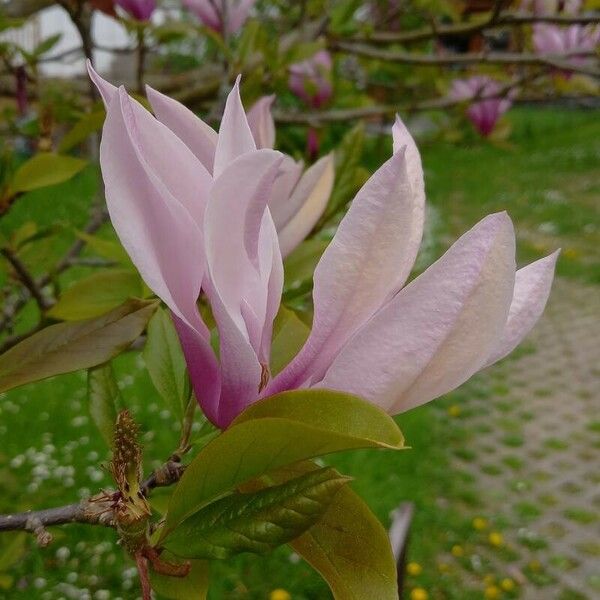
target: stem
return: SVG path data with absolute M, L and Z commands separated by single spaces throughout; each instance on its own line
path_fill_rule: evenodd
M 152 592 L 149 578 L 148 565 L 146 559 L 140 551 L 135 554 L 135 559 L 138 572 L 140 580 L 140 585 L 141 587 L 143 600 L 152 600 Z
M 144 90 L 145 67 L 146 55 L 145 32 L 144 26 L 140 24 L 137 30 L 137 66 L 136 73 L 137 89 L 138 93 L 143 94 Z

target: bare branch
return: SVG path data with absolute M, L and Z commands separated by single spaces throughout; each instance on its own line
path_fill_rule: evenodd
M 382 49 L 367 45 L 340 41 L 338 42 L 330 42 L 331 49 L 383 61 L 432 67 L 436 67 L 452 65 L 464 65 L 462 66 L 485 64 L 508 65 L 528 65 L 535 66 L 543 65 L 563 70 L 583 73 L 594 76 L 600 76 L 600 71 L 568 62 L 569 58 L 595 57 L 595 52 L 588 49 L 576 49 L 560 54 L 546 54 L 499 52 L 484 52 L 460 54 L 436 55 Z
M 448 25 L 438 24 L 409 31 L 376 31 L 364 36 L 354 36 L 351 41 L 358 42 L 368 42 L 374 44 L 405 44 L 416 43 L 445 36 L 449 37 L 473 34 L 490 29 L 506 26 L 519 26 L 537 23 L 544 23 L 562 25 L 582 24 L 581 25 L 600 23 L 600 13 L 589 13 L 578 15 L 568 16 L 560 14 L 550 15 L 530 15 L 510 13 L 500 13 L 494 18 L 487 18 L 469 22 Z

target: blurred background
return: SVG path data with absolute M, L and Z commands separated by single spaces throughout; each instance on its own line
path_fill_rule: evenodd
M 105 108 L 85 75 L 86 57 L 112 83 L 123 84 L 143 102 L 146 83 L 179 100 L 214 126 L 236 74 L 241 73 L 244 106 L 274 93 L 272 109 L 277 126 L 276 147 L 308 164 L 334 150 L 337 177 L 328 207 L 311 234 L 285 261 L 285 305 L 311 321 L 311 272 L 357 189 L 391 153 L 391 123 L 398 112 L 417 140 L 423 157 L 428 202 L 426 232 L 416 272 L 431 264 L 461 234 L 489 212 L 507 209 L 516 224 L 520 265 L 562 248 L 555 285 L 544 317 L 520 349 L 446 397 L 396 418 L 411 448 L 399 454 L 361 450 L 331 458 L 330 463 L 355 478 L 352 485 L 387 527 L 391 512 L 403 501 L 414 503 L 404 595 L 409 600 L 531 599 L 588 600 L 600 597 L 600 193 L 599 9 L 598 1 L 370 0 L 0 0 L 0 348 L 2 353 L 47 323 L 95 316 L 144 291 L 107 221 L 97 155 Z M 101 464 L 109 456 L 88 414 L 86 373 L 75 373 L 0 394 L 0 513 L 71 503 L 112 484 Z M 54 542 L 42 550 L 24 532 L 0 535 L 0 598 L 109 600 L 137 598 L 136 568 L 115 545 L 112 530 L 73 525 L 54 529 Z M 320 577 L 286 548 L 265 557 L 246 555 L 212 567 L 211 599 L 321 600 L 332 597 Z M 141 424 L 148 470 L 161 463 L 177 444 L 177 425 L 151 384 L 139 351 L 119 356 L 114 365 L 123 398 Z

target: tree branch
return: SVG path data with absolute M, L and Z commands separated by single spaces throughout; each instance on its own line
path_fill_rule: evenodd
M 468 35 L 504 26 L 519 26 L 537 23 L 543 23 L 560 25 L 587 24 L 600 23 L 600 14 L 596 13 L 568 16 L 559 14 L 553 15 L 529 15 L 510 13 L 501 13 L 491 17 L 473 22 L 444 25 L 439 24 L 405 32 L 387 31 L 376 31 L 364 36 L 353 36 L 350 41 L 359 42 L 368 42 L 374 44 L 404 44 L 415 43 L 443 37 L 448 37 Z
M 18 256 L 8 247 L 3 247 L 0 251 L 13 268 L 18 278 L 35 300 L 41 312 L 45 312 L 53 303 L 47 298 L 46 298 L 42 290 L 42 286 L 38 285 L 38 283 Z
M 595 57 L 595 52 L 587 49 L 576 49 L 560 54 L 543 54 L 499 52 L 485 52 L 444 55 L 434 55 L 382 49 L 363 44 L 352 43 L 339 41 L 333 41 L 329 43 L 331 49 L 382 61 L 433 67 L 453 65 L 461 65 L 465 66 L 479 64 L 548 66 L 553 68 L 583 73 L 594 76 L 600 76 L 600 71 L 568 62 L 569 58 Z

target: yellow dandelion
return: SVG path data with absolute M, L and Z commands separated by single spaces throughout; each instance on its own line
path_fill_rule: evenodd
M 291 595 L 286 590 L 279 588 L 270 592 L 269 599 L 270 600 L 291 600 Z
M 569 247 L 565 249 L 562 253 L 565 258 L 571 259 L 575 259 L 579 257 L 581 253 L 575 248 Z
M 498 600 L 501 596 L 502 595 L 501 591 L 497 586 L 493 585 L 486 587 L 484 594 L 484 596 L 485 600 Z
M 494 584 L 495 584 L 496 579 L 494 575 L 490 574 L 488 574 L 484 576 L 483 581 L 486 586 L 490 586 Z
M 411 592 L 410 596 L 410 600 L 428 600 L 429 596 L 426 590 L 422 588 L 414 588 Z
M 529 569 L 536 572 L 541 571 L 542 567 L 541 563 L 537 560 L 531 560 L 528 565 Z
M 500 586 L 504 591 L 509 592 L 514 591 L 514 590 L 516 586 L 515 582 L 510 578 L 505 578 L 501 580 Z
M 455 557 L 463 557 L 465 553 L 465 552 L 462 546 L 458 545 L 454 545 L 451 550 L 452 555 Z
M 422 570 L 422 566 L 419 564 L 415 562 L 409 562 L 406 568 L 407 573 L 412 576 L 417 576 L 421 574 Z
M 480 517 L 475 517 L 472 522 L 473 528 L 479 531 L 481 531 L 487 529 L 488 525 L 488 521 L 484 518 Z
M 489 543 L 493 546 L 498 547 L 500 547 L 504 545 L 504 539 L 501 533 L 493 531 L 489 534 L 488 539 Z
M 461 409 L 459 405 L 453 405 L 448 408 L 448 413 L 450 416 L 455 418 L 460 416 L 461 412 Z
M 447 572 L 450 570 L 450 566 L 449 564 L 444 562 L 440 562 L 437 566 L 438 570 L 441 572 Z

